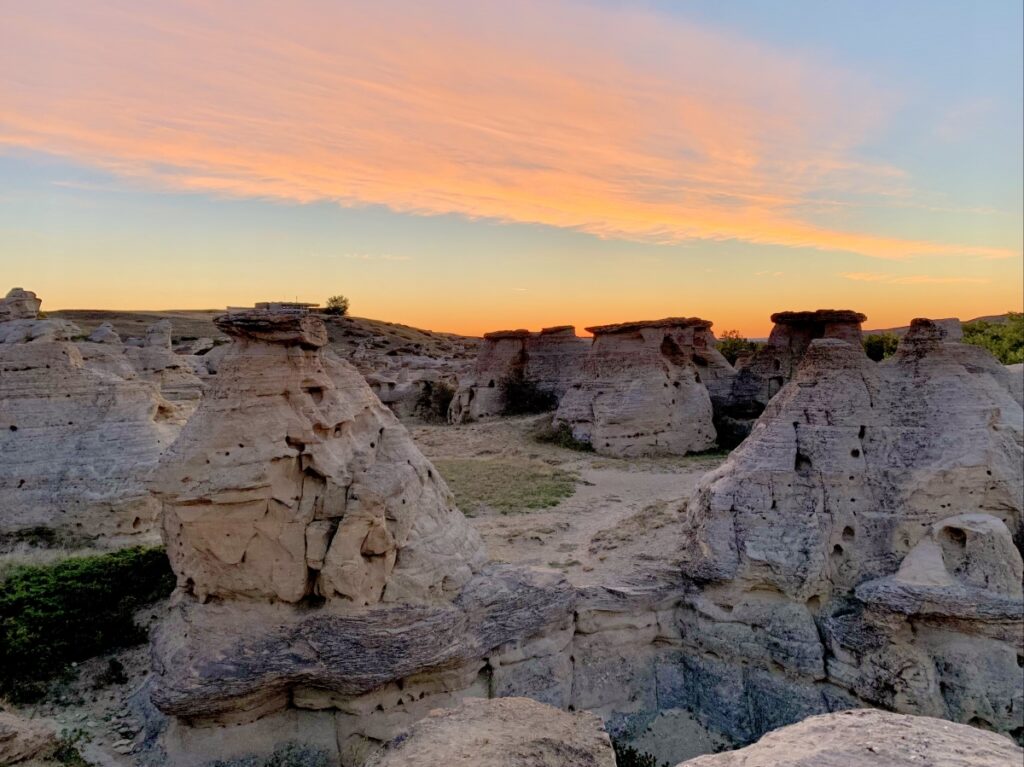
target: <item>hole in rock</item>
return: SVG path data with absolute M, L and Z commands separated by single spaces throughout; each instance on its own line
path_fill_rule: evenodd
M 966 548 L 966 532 L 962 529 L 954 527 L 948 527 L 943 529 L 942 536 L 951 543 L 960 548 Z
M 856 458 L 860 457 L 861 453 L 860 450 L 855 448 L 851 450 L 851 453 L 850 453 L 852 457 Z
M 842 532 L 842 539 L 847 542 L 854 540 L 855 536 L 855 532 L 853 528 L 849 526 L 845 526 Z

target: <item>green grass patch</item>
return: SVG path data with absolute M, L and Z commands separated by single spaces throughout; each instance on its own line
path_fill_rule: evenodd
M 147 630 L 134 622 L 134 613 L 138 609 L 168 596 L 174 588 L 175 579 L 163 549 L 137 547 L 99 555 L 71 558 L 55 564 L 16 566 L 6 573 L 0 585 L 0 693 L 16 701 L 30 701 L 43 695 L 48 681 L 65 673 L 69 665 L 112 650 L 147 641 Z
M 475 516 L 481 509 L 490 508 L 504 514 L 554 507 L 574 493 L 577 477 L 572 473 L 537 462 L 470 458 L 438 460 L 434 463 L 454 493 L 459 508 L 468 516 Z

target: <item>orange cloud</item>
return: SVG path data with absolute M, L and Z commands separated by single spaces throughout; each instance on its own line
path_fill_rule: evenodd
M 837 230 L 814 223 L 813 211 L 844 195 L 907 199 L 909 192 L 900 169 L 859 160 L 855 150 L 880 122 L 891 99 L 850 74 L 692 24 L 651 14 L 569 3 L 404 2 L 346 3 L 310 0 L 282 6 L 267 2 L 165 3 L 44 1 L 7 7 L 0 30 L 0 146 L 45 151 L 101 167 L 148 188 L 301 202 L 329 200 L 348 206 L 380 204 L 405 213 L 447 213 L 575 229 L 601 236 L 670 243 L 692 239 L 730 240 L 850 252 L 887 260 L 926 255 L 1013 256 L 1005 249 Z

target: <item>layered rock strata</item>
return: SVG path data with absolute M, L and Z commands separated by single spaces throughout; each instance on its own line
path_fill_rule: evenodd
M 814 311 L 787 311 L 770 315 L 774 326 L 766 344 L 750 356 L 736 362 L 738 371 L 729 388 L 712 393 L 719 442 L 722 446 L 732 447 L 740 443 L 749 433 L 753 423 L 764 409 L 769 401 L 793 376 L 813 340 L 824 338 L 845 341 L 855 345 L 861 343 L 861 325 L 866 319 L 866 315 L 850 310 L 821 309 Z
M 936 716 L 1023 736 L 1024 691 L 1018 662 L 1024 654 L 1020 554 L 1011 539 L 1021 534 L 1024 411 L 1001 384 L 964 358 L 976 359 L 976 351 L 948 341 L 940 325 L 916 319 L 894 357 L 879 365 L 868 360 L 859 344 L 830 338 L 812 341 L 792 381 L 771 401 L 748 438 L 720 468 L 703 478 L 689 504 L 683 570 L 694 587 L 679 617 L 685 626 L 683 646 L 693 678 L 705 678 L 705 699 L 696 706 L 706 713 L 735 706 L 740 698 L 763 697 L 768 689 L 784 690 L 788 706 L 810 713 L 864 703 L 903 712 Z M 758 734 L 756 720 L 737 739 Z
M 695 318 L 668 318 L 660 320 L 625 323 L 587 328 L 595 337 L 577 378 L 562 399 L 554 419 L 555 426 L 565 425 L 576 439 L 588 443 L 599 453 L 620 457 L 673 454 L 678 455 L 710 449 L 715 443 L 711 391 L 724 397 L 735 371 L 716 349 L 710 321 Z
M 455 506 L 450 491 L 390 410 L 379 402 L 355 368 L 323 351 L 327 338 L 322 321 L 301 311 L 250 310 L 228 313 L 216 324 L 234 340 L 197 412 L 162 461 L 153 488 L 162 505 L 165 541 L 179 584 L 177 603 L 154 637 L 154 703 L 175 718 L 165 740 L 171 764 L 202 764 L 213 755 L 232 758 L 285 746 L 294 732 L 344 764 L 359 764 L 368 752 L 435 707 L 452 705 L 468 695 L 491 694 L 503 682 L 539 673 L 526 654 L 499 674 L 500 659 L 571 624 L 575 596 L 561 576 L 487 564 L 481 540 Z
M 454 424 L 502 414 L 505 407 L 502 391 L 503 380 L 516 378 L 531 382 L 541 391 L 550 394 L 556 402 L 561 399 L 577 376 L 587 352 L 587 340 L 576 337 L 573 326 L 560 326 L 542 329 L 538 334 L 523 329 L 492 332 L 485 334 L 472 370 L 461 379 L 449 411 L 449 420 Z
M 18 318 L 0 322 L 0 473 L 0 531 L 16 541 L 20 531 L 39 527 L 59 530 L 79 539 L 152 531 L 156 506 L 143 483 L 163 450 L 174 440 L 180 424 L 177 413 L 152 384 L 116 374 L 124 368 L 116 363 L 90 367 L 80 349 L 69 339 L 82 335 L 76 326 L 64 320 L 35 319 L 25 316 L 28 311 L 38 311 L 39 301 L 16 294 L 13 311 L 8 298 L 0 315 Z

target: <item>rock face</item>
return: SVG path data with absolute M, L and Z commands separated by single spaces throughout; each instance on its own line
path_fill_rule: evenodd
M 715 348 L 711 322 L 697 318 L 667 318 L 662 320 L 593 327 L 587 329 L 595 338 L 578 377 L 562 399 L 554 423 L 568 427 L 576 439 L 590 443 L 597 452 L 618 457 L 673 454 L 678 455 L 709 449 L 716 440 L 710 391 L 725 394 L 735 371 Z
M 490 690 L 501 656 L 537 635 L 561 631 L 572 621 L 574 595 L 561 576 L 487 565 L 481 540 L 452 502 L 452 494 L 391 411 L 380 403 L 354 367 L 323 352 L 327 337 L 322 321 L 301 311 L 246 310 L 229 313 L 216 322 L 234 340 L 198 410 L 163 459 L 152 488 L 161 502 L 167 551 L 179 582 L 178 603 L 154 637 L 154 703 L 178 719 L 166 738 L 171 764 L 194 764 L 253 753 L 252 727 L 279 748 L 293 725 L 300 727 L 303 741 L 322 739 L 329 759 L 351 765 L 433 707 L 453 704 L 476 689 Z M 236 727 L 211 731 L 190 724 L 232 723 Z
M 386 752 L 370 762 L 370 767 L 514 767 L 615 767 L 616 761 L 609 737 L 604 731 L 599 717 L 586 713 L 567 713 L 526 698 L 506 698 L 494 700 L 467 700 L 454 710 L 434 712 L 414 726 L 408 736 L 390 744 Z
M 755 744 L 735 751 L 692 759 L 677 767 L 858 767 L 1008 767 L 1022 763 L 1024 752 L 1005 737 L 974 728 L 926 717 L 899 715 L 871 709 L 863 709 L 811 717 L 799 723 L 771 732 Z
M 84 538 L 151 531 L 156 508 L 143 483 L 164 448 L 174 440 L 180 424 L 175 408 L 163 399 L 153 385 L 88 366 L 79 348 L 66 339 L 81 334 L 67 321 L 21 318 L 0 323 L 0 472 L 0 532 L 10 535 L 32 527 L 56 528 Z M 37 311 L 39 299 L 32 299 L 30 308 Z M 17 297 L 18 305 L 24 306 L 26 298 Z
M 539 390 L 549 393 L 559 401 L 576 377 L 587 352 L 587 340 L 576 337 L 573 326 L 560 326 L 544 329 L 535 334 L 523 329 L 485 333 L 473 370 L 461 380 L 449 411 L 449 419 L 453 424 L 501 414 L 504 407 L 501 385 L 503 379 L 518 377 L 535 384 Z
M 1021 559 L 1011 537 L 1021 535 L 1024 416 L 1020 406 L 994 378 L 962 360 L 975 352 L 945 340 L 942 328 L 927 320 L 915 320 L 894 357 L 879 365 L 868 360 L 859 345 L 832 338 L 812 341 L 792 381 L 771 401 L 748 438 L 723 465 L 702 480 L 690 502 L 684 572 L 695 585 L 686 621 L 697 663 L 712 680 L 742 662 L 745 687 L 758 667 L 790 688 L 790 700 L 814 696 L 844 708 L 853 699 L 903 712 L 943 717 L 1021 736 L 1024 719 L 1024 694 L 1018 661 L 1022 653 Z
M 54 731 L 42 723 L 30 721 L 0 709 L 0 765 L 12 765 L 39 756 L 45 755 L 56 747 L 57 741 Z
M 12 320 L 37 320 L 41 302 L 34 292 L 15 287 L 11 289 L 4 299 L 0 300 L 0 323 Z
M 791 379 L 813 340 L 824 338 L 845 341 L 855 345 L 861 343 L 861 325 L 867 319 L 865 315 L 849 310 L 824 309 L 815 311 L 787 311 L 771 315 L 774 327 L 766 344 L 750 357 L 737 362 L 738 373 L 728 389 L 712 394 L 715 408 L 715 421 L 721 446 L 732 447 L 740 443 L 749 433 L 753 423 L 773 396 Z
M 124 353 L 140 378 L 155 383 L 165 398 L 182 406 L 186 417 L 193 412 L 203 394 L 204 384 L 196 372 L 202 368 L 199 358 L 176 353 L 172 348 L 171 323 L 166 318 L 148 327 L 143 346 L 127 346 Z

